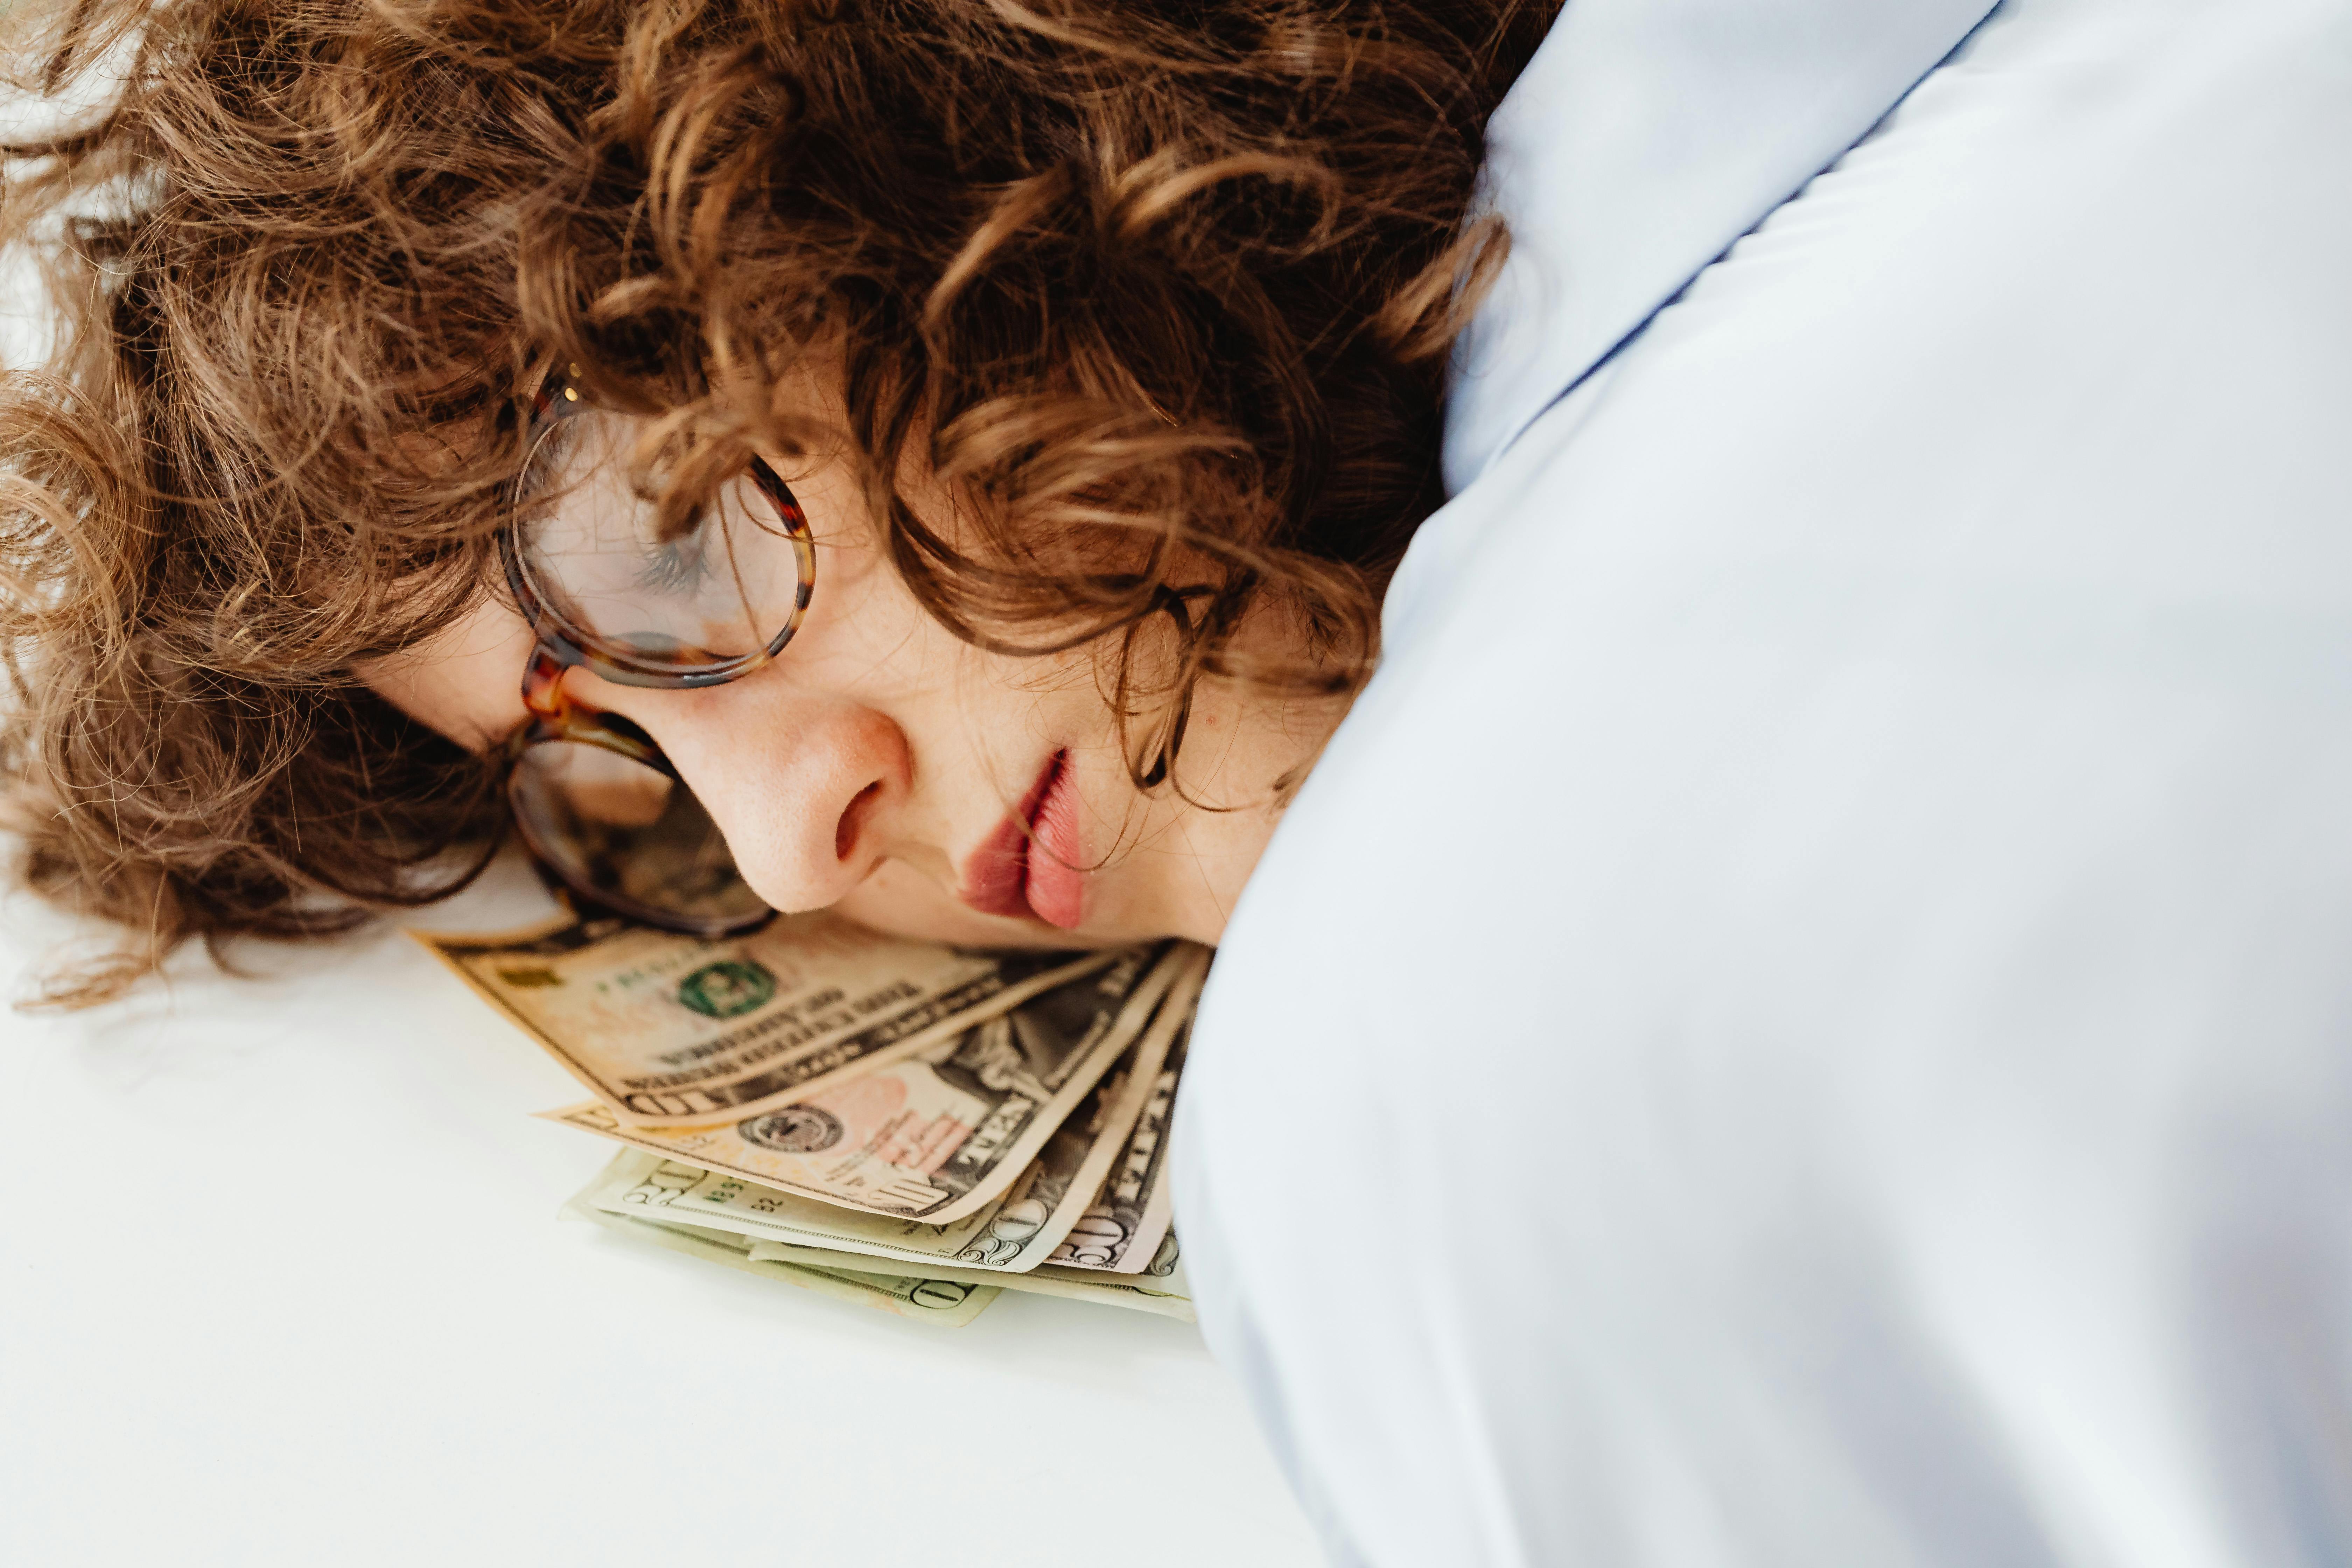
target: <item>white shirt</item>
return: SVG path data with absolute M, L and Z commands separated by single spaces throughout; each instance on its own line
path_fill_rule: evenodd
M 1571 0 L 1489 125 L 1482 204 L 1507 215 L 1513 243 L 1502 275 L 1458 347 L 1444 451 L 1449 490 L 1462 489 L 1527 426 L 1738 237 L 1855 142 L 1990 11 L 1987 0 Z
M 1387 604 L 1385 663 L 1300 794 L 1236 910 L 1202 1012 L 1179 1115 L 1179 1223 L 1212 1347 L 1248 1383 L 1271 1441 L 1338 1562 L 1373 1564 L 2315 1564 L 2352 1559 L 2352 6 L 2344 0 L 2025 0 L 2004 6 L 1875 133 L 1717 262 L 1574 393 L 1471 394 L 1452 471 L 1477 476 L 1419 535 Z M 1601 324 L 1559 359 L 1571 381 L 1614 340 Z M 1875 5 L 1786 7 L 1870 32 Z

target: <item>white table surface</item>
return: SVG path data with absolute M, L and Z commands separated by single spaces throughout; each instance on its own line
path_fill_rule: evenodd
M 571 1079 L 395 930 L 327 947 L 246 949 L 255 979 L 223 975 L 195 953 L 174 963 L 170 984 L 81 1016 L 0 1015 L 0 1563 L 58 1564 L 845 1563 L 1307 1565 L 1320 1559 L 1237 1393 L 1189 1324 L 1008 1292 L 965 1329 L 935 1329 L 556 1220 L 555 1210 L 613 1151 L 528 1113 L 581 1098 Z M 517 866 L 416 923 L 472 930 L 520 923 L 545 902 Z M 71 932 L 57 915 L 18 893 L 0 900 L 0 973 L 21 995 L 31 963 Z

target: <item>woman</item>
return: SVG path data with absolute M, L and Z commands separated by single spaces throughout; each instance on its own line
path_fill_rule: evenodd
M 44 254 L 71 328 L 0 409 L 9 463 L 7 639 L 18 684 L 5 760 L 35 886 L 136 933 L 115 961 L 54 982 L 60 1002 L 112 995 L 184 937 L 319 934 L 461 884 L 495 838 L 531 666 L 541 734 L 588 739 L 524 753 L 511 790 L 533 847 L 583 896 L 692 927 L 835 905 L 872 924 L 974 942 L 1095 943 L 1172 933 L 1212 942 L 1285 797 L 1373 664 L 1379 591 L 1438 489 L 1439 376 L 1451 339 L 1504 249 L 1499 226 L 1467 213 L 1485 118 L 1542 29 L 1542 7 L 1512 0 L 1439 0 L 1409 7 L 1241 2 L 1163 10 L 943 1 L 879 7 L 656 5 L 82 7 L 44 47 L 48 81 L 134 61 L 104 118 L 16 153 L 9 237 Z M 647 891 L 677 853 L 696 859 L 698 891 Z M 629 581 L 591 582 L 620 552 Z
M 167 69 L 143 125 L 176 228 L 93 222 L 117 287 L 66 405 L 11 410 L 28 702 L 17 777 L 69 807 L 35 829 L 39 875 L 163 931 L 308 928 L 332 888 L 398 899 L 479 820 L 483 752 L 535 710 L 547 741 L 515 777 L 527 833 L 587 891 L 720 924 L 743 914 L 642 767 L 654 743 L 709 807 L 752 891 L 930 931 L 1070 942 L 1167 931 L 1223 942 L 1176 1116 L 1177 1208 L 1202 1319 L 1339 1563 L 2338 1563 L 2352 1538 L 2352 1245 L 2344 947 L 2352 941 L 2352 577 L 2337 435 L 2351 414 L 2349 10 L 2338 0 L 2012 0 L 1952 56 L 1984 0 L 1576 0 L 1487 133 L 1516 252 L 1464 353 L 1446 455 L 1461 493 L 1429 524 L 1433 363 L 1496 254 L 1462 206 L 1483 113 L 1523 18 L 1394 13 L 1378 36 L 1236 13 L 1191 34 L 1105 14 L 895 19 L 848 67 L 743 97 L 824 35 L 814 21 L 774 41 L 666 10 L 603 34 L 468 22 L 219 24 L 239 108 Z M 863 106 L 813 158 L 761 138 L 846 96 L 914 40 L 921 91 Z M 887 226 L 818 178 L 870 167 Z M 1333 728 L 1373 652 L 1370 608 L 1388 573 L 1381 670 Z M 597 83 L 572 119 L 542 106 L 573 69 Z M 205 163 L 260 138 L 277 162 Z

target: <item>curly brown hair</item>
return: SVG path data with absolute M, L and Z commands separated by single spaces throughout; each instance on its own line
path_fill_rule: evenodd
M 163 7 L 85 0 L 27 60 L 51 89 L 105 59 L 123 80 L 98 118 L 72 132 L 11 148 L 0 241 L 41 256 L 63 324 L 47 365 L 11 374 L 0 397 L 0 648 L 14 685 L 0 760 L 31 886 L 138 933 L 105 962 L 49 977 L 46 1000 L 85 1003 L 118 993 L 187 936 L 314 935 L 454 890 L 488 854 L 501 821 L 489 768 L 359 685 L 352 667 L 435 632 L 493 590 L 486 549 L 519 461 L 520 396 L 551 364 L 575 362 L 601 402 L 662 418 L 672 505 L 689 505 L 757 446 L 794 452 L 823 437 L 778 413 L 781 378 L 814 353 L 837 368 L 846 429 L 888 555 L 926 608 L 961 637 L 1001 651 L 1105 647 L 1139 785 L 1165 786 L 1193 685 L 1213 677 L 1342 694 L 1361 682 L 1376 652 L 1378 595 L 1415 527 L 1437 503 L 1443 360 L 1503 240 L 1470 206 L 1486 118 L 1549 21 L 1547 0 L 189 0 Z M 1243 662 L 1235 628 L 1276 604 L 1310 633 L 1296 663 Z M 916 464 L 959 497 L 952 537 L 918 517 L 899 491 Z

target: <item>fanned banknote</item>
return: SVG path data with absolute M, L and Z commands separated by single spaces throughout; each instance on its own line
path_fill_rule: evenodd
M 561 1212 L 614 1232 L 737 1269 L 939 1326 L 961 1326 L 978 1315 L 998 1294 L 992 1287 L 967 1279 L 928 1279 L 884 1274 L 822 1262 L 751 1258 L 746 1238 L 701 1227 L 659 1225 L 604 1212 L 583 1202 L 584 1193 Z
M 878 934 L 828 914 L 782 917 L 751 935 L 710 941 L 607 919 L 583 921 L 569 916 L 495 936 L 413 933 L 485 999 L 537 1040 L 624 1123 L 652 1126 L 738 1118 L 785 1105 L 955 1037 L 1040 994 L 1134 953 L 981 952 Z
M 1168 1274 L 1127 1276 L 1048 1266 L 1019 1274 L 999 1275 L 951 1267 L 928 1269 L 927 1275 L 947 1281 L 997 1287 L 1018 1293 L 1055 1296 L 1087 1303 L 1137 1310 L 1191 1322 L 1197 1321 L 1187 1284 L 1172 1258 Z M 798 1262 L 808 1268 L 850 1262 L 851 1256 L 765 1241 L 751 1241 L 748 1255 L 755 1260 Z
M 615 1162 L 585 1201 L 604 1212 L 663 1223 L 684 1223 L 801 1247 L 854 1254 L 919 1269 L 945 1264 L 998 1273 L 1032 1270 L 1054 1255 L 1097 1194 L 1118 1185 L 1108 1173 L 1121 1161 L 1132 1161 L 1136 1124 L 1151 1109 L 1164 1124 L 1167 1084 L 1161 1065 L 1191 1014 L 1205 963 L 1187 952 L 1184 965 L 1144 1031 L 1071 1111 L 1002 1196 L 948 1224 L 852 1210 L 731 1173 L 646 1155 Z M 1135 1183 L 1139 1192 L 1150 1177 L 1145 1171 Z
M 968 1322 L 1002 1288 L 1192 1319 L 1169 1215 L 1168 1129 L 1210 951 L 1184 942 L 1083 954 L 982 952 L 886 937 L 824 915 L 782 919 L 751 936 L 711 942 L 605 920 L 562 919 L 496 936 L 420 935 L 424 944 L 598 1096 L 545 1116 L 629 1146 L 564 1211 L 617 1232 L 736 1268 L 936 1324 Z
M 1154 1263 L 1170 1227 L 1171 1186 L 1169 1175 L 1169 1129 L 1189 1043 L 1192 1016 L 1188 1006 L 1163 1061 L 1108 1173 L 1092 1201 L 1049 1257 L 1053 1265 L 1123 1274 L 1142 1272 Z
M 626 1126 L 600 1104 L 579 1105 L 542 1114 L 685 1164 L 843 1207 L 942 1226 L 967 1218 L 1008 1191 L 1073 1110 L 1143 1031 L 1169 990 L 1202 963 L 1198 948 L 1173 942 L 1155 949 L 1123 951 L 1101 969 L 1032 996 L 1013 1009 L 925 1051 L 782 1108 L 715 1127 Z
M 738 1268 L 755 1263 L 795 1271 L 777 1278 L 871 1306 L 934 1322 L 968 1321 L 1001 1288 L 1194 1321 L 1188 1288 L 1176 1269 L 1167 1278 L 1126 1279 L 1049 1267 L 1013 1275 L 958 1265 L 925 1264 L 918 1275 L 875 1274 L 878 1258 L 813 1246 L 772 1242 L 687 1223 L 656 1208 L 628 1214 L 613 1213 L 606 1194 L 634 1187 L 666 1172 L 674 1178 L 688 1176 L 690 1171 L 635 1150 L 623 1150 L 596 1179 L 564 1207 L 565 1215 L 591 1219 L 616 1231 Z M 958 1289 L 978 1297 L 969 1310 L 950 1318 Z

